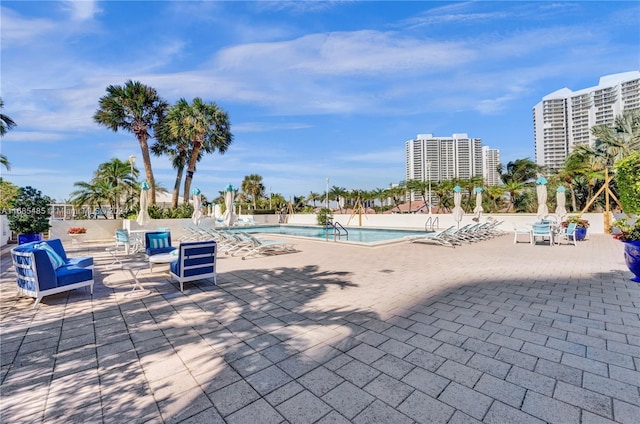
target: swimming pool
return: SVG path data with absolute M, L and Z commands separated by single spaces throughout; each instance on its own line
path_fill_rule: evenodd
M 364 243 L 373 243 L 397 241 L 403 240 L 405 236 L 424 236 L 427 234 L 423 231 L 400 230 L 382 229 L 359 228 L 347 227 L 348 235 L 348 239 L 343 235 L 340 241 L 344 241 Z M 333 241 L 334 240 L 333 229 L 329 229 L 328 236 L 324 227 L 299 226 L 283 225 L 274 225 L 272 226 L 256 226 L 241 228 L 236 228 L 231 231 L 244 231 L 252 233 L 259 233 L 276 234 L 288 236 L 303 237 Z

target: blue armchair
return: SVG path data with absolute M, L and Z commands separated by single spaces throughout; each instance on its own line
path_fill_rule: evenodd
M 159 254 L 169 253 L 176 249 L 172 245 L 170 232 L 166 231 L 155 231 L 151 232 L 145 232 L 145 252 L 147 256 Z
M 196 242 L 184 242 L 180 244 L 178 251 L 177 260 L 170 264 L 170 273 L 171 277 L 180 283 L 180 290 L 183 291 L 183 283 L 198 280 L 212 278 L 214 285 L 217 285 L 216 276 L 216 259 L 217 245 L 215 241 L 200 241 Z
M 17 278 L 18 292 L 23 295 L 36 298 L 34 308 L 35 310 L 44 296 L 50 295 L 88 286 L 93 294 L 93 267 L 94 263 L 92 257 L 67 257 L 62 242 L 58 239 L 27 243 L 11 249 L 12 259 Z

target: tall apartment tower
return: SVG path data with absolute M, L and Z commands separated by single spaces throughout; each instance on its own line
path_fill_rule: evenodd
M 436 137 L 431 134 L 420 134 L 413 140 L 405 141 L 405 158 L 406 180 L 417 180 L 437 182 L 456 178 L 465 179 L 483 175 L 482 158 L 482 142 L 480 138 L 469 138 L 467 134 L 454 134 L 450 137 Z
M 487 146 L 483 146 L 482 149 L 483 173 L 483 177 L 486 185 L 491 186 L 495 186 L 501 184 L 500 174 L 498 171 L 498 167 L 500 164 L 500 151 L 497 149 L 492 149 Z
M 563 88 L 544 97 L 541 102 L 533 107 L 533 116 L 536 164 L 556 170 L 561 168 L 566 158 L 576 145 L 583 144 L 593 145 L 595 141 L 590 130 L 592 126 L 604 124 L 609 125 L 613 124 L 615 118 L 627 110 L 640 109 L 640 70 L 600 77 L 598 86 L 588 88 L 574 92 L 567 88 Z

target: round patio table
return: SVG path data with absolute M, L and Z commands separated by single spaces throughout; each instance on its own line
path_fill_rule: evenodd
M 153 255 L 148 258 L 149 263 L 151 271 L 153 271 L 153 266 L 160 264 L 170 264 L 178 259 L 178 249 L 177 249 L 169 253 Z

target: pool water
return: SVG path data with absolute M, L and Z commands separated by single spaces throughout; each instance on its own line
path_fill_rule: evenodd
M 360 228 L 347 228 L 348 234 L 348 239 L 343 235 L 340 240 L 343 241 L 367 243 L 371 243 L 402 240 L 405 236 L 424 236 L 428 234 L 423 231 L 398 230 Z M 329 229 L 329 234 L 327 235 L 325 228 L 321 227 L 280 225 L 274 226 L 254 226 L 250 227 L 233 229 L 232 231 L 244 231 L 252 233 L 256 233 L 277 234 L 291 236 L 306 237 L 333 241 L 334 237 L 333 233 L 333 229 Z

